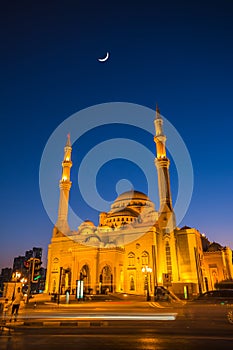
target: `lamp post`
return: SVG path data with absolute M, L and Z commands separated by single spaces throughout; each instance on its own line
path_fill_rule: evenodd
M 28 283 L 28 287 L 26 301 L 27 305 L 29 302 L 29 300 L 31 292 L 31 286 L 33 279 L 35 267 L 35 258 L 31 258 L 27 261 L 29 261 L 29 266 Z
M 17 282 L 20 278 L 21 276 L 21 273 L 16 271 L 15 274 L 15 278 Z
M 146 300 L 149 301 L 150 301 L 150 297 L 149 284 L 149 273 L 153 272 L 152 271 L 152 268 L 148 267 L 149 266 L 144 266 L 143 268 L 142 266 L 142 271 L 145 275 L 145 283 L 146 289 L 145 287 L 146 291 Z
M 63 267 L 60 267 L 59 282 L 58 290 L 57 303 L 59 306 L 60 302 L 61 287 L 62 278 L 63 268 Z

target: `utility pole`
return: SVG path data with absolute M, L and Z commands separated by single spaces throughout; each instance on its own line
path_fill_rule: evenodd
M 28 286 L 26 302 L 28 305 L 30 296 L 31 290 L 31 283 L 34 275 L 35 263 L 35 258 L 30 258 L 29 261 L 29 271 L 28 282 Z

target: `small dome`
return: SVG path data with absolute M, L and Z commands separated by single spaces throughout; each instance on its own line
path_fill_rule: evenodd
M 79 227 L 78 230 L 81 235 L 85 235 L 92 234 L 96 229 L 96 228 L 93 222 L 89 220 L 85 220 Z
M 186 225 L 182 227 L 181 230 L 184 229 L 191 229 L 191 227 L 190 227 Z
M 89 220 L 85 220 L 79 227 L 79 228 L 90 227 L 95 227 L 94 223 L 93 222 Z
M 207 252 L 221 251 L 223 248 L 219 243 L 214 242 L 210 244 L 207 250 Z
M 86 237 L 85 243 L 93 244 L 100 243 L 101 241 L 100 237 L 96 235 L 90 235 L 90 237 L 89 235 L 87 239 Z

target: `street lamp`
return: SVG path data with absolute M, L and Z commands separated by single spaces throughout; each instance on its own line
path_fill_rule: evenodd
M 23 277 L 20 281 L 22 284 L 22 286 L 26 285 L 24 284 L 27 283 L 27 279 Z
M 19 282 L 21 275 L 21 273 L 17 271 L 13 273 L 12 276 L 11 280 L 15 282 Z
M 18 280 L 19 278 L 20 280 L 21 274 L 20 272 L 16 272 L 15 274 L 15 278 Z
M 146 300 L 149 301 L 150 299 L 149 284 L 148 274 L 152 272 L 152 268 L 148 267 L 149 266 L 144 266 L 143 268 L 142 266 L 142 271 L 145 275 L 145 283 L 146 289 L 145 287 L 146 291 Z
M 62 277 L 63 271 L 63 267 L 60 267 L 59 281 L 58 290 L 57 303 L 59 306 L 60 302 L 61 287 Z

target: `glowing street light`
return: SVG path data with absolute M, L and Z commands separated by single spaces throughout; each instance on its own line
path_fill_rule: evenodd
M 27 279 L 23 277 L 20 281 L 21 282 L 23 286 L 27 283 Z
M 21 273 L 20 272 L 16 272 L 15 275 L 16 278 L 20 278 L 21 277 Z
M 148 267 L 149 266 L 144 266 L 141 271 L 145 274 L 145 278 L 146 294 L 147 292 L 146 296 L 146 300 L 149 301 L 150 299 L 149 285 L 149 281 L 148 274 L 151 273 L 152 273 L 152 268 Z
M 21 277 L 21 273 L 17 271 L 13 273 L 12 276 L 12 281 L 13 281 L 17 282 L 20 278 Z

